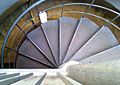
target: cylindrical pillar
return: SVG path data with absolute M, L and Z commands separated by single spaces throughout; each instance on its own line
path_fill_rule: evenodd
M 115 61 L 101 62 L 103 63 L 91 64 L 81 64 L 77 65 L 69 66 L 67 70 L 69 77 L 83 84 L 84 85 L 120 85 L 120 60 L 113 60 Z

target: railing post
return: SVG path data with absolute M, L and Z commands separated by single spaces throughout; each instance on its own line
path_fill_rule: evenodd
M 92 0 L 92 1 L 88 7 L 85 11 L 82 17 L 85 17 L 87 13 L 88 11 L 89 13 L 89 9 L 92 7 L 93 3 L 97 0 Z
M 108 26 L 107 27 L 109 26 L 117 19 L 120 17 L 120 14 L 119 14 L 115 17 L 104 26 Z
M 30 18 L 34 18 L 33 17 L 32 12 L 29 10 Z M 29 0 L 28 5 L 28 9 L 30 6 L 32 1 L 30 0 Z M 34 20 L 32 19 L 32 24 L 35 24 Z
M 64 0 L 62 0 L 62 5 L 61 14 L 61 18 L 63 16 L 64 4 Z
M 19 30 L 23 32 L 24 35 L 25 33 L 24 29 L 23 31 L 22 29 L 17 23 L 16 26 L 17 26 Z

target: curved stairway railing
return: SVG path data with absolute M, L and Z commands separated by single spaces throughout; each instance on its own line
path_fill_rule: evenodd
M 43 6 L 43 4 L 45 1 L 46 0 L 41 0 L 39 1 L 38 1 L 32 5 L 17 18 L 14 23 L 9 30 L 4 40 L 4 42 L 2 46 L 2 59 L 1 57 L 2 65 L 1 63 L 2 68 L 4 68 L 5 58 L 7 54 L 7 60 L 8 58 L 7 62 L 10 64 L 11 60 L 11 56 L 17 56 L 17 51 L 21 43 L 24 39 L 25 36 L 26 38 L 26 34 L 33 29 L 34 29 L 38 26 L 40 26 L 41 22 L 39 18 L 39 14 L 45 12 L 49 12 L 47 11 L 53 10 L 57 8 L 61 8 L 60 12 L 56 12 L 55 14 L 48 14 L 48 20 L 49 18 L 49 17 L 56 16 L 62 17 L 64 13 L 65 14 L 68 13 L 73 14 L 77 14 L 75 13 L 82 15 L 81 17 L 91 16 L 101 20 L 105 22 L 103 25 L 109 26 L 111 25 L 116 28 L 120 30 L 119 26 L 118 26 L 114 23 L 113 22 L 120 17 L 120 13 L 106 7 L 105 7 L 98 5 L 92 4 L 97 0 L 91 0 L 93 1 L 89 4 L 90 3 L 64 3 L 64 1 L 62 0 L 62 4 L 61 4 L 47 8 L 43 10 L 40 13 L 38 9 L 37 11 L 37 14 L 34 14 L 33 16 L 32 12 L 29 14 L 32 15 L 29 19 L 25 20 L 23 24 L 21 25 L 23 26 L 19 25 L 19 22 L 27 15 L 29 15 L 28 13 L 38 6 L 40 5 Z M 89 10 L 93 7 L 99 9 L 105 10 L 110 12 L 116 15 L 115 16 L 113 19 L 109 20 L 100 16 L 89 12 Z M 68 11 L 64 11 L 64 7 L 67 6 L 78 6 L 76 5 L 87 6 L 87 8 L 84 12 L 82 11 L 78 11 L 72 10 Z M 11 36 L 14 31 L 15 33 L 14 35 L 13 33 L 14 38 L 12 37 Z M 31 26 L 26 27 L 29 23 L 33 23 L 31 24 L 29 25 Z M 37 16 L 38 21 L 36 22 L 35 20 Z M 12 42 L 9 46 L 9 42 L 11 40 Z M 13 58 L 14 64 L 15 62 L 15 58 Z M 5 51 L 8 50 L 10 51 Z M 11 67 L 10 65 L 8 66 Z M 16 29 L 16 32 L 15 31 Z
M 0 58 L 1 56 L 1 52 L 2 48 L 1 50 L 2 46 L 2 43 L 4 40 L 7 34 L 7 33 L 14 22 L 17 18 L 19 15 L 20 17 L 20 14 L 26 10 L 28 7 L 29 9 L 29 5 L 30 6 L 36 2 L 38 0 L 27 0 L 22 2 L 24 2 L 24 4 L 23 4 L 19 6 L 19 4 L 16 8 L 12 9 L 6 11 L 8 12 L 4 11 L 6 12 L 3 12 L 3 16 L 4 16 L 5 13 L 5 17 L 3 17 L 4 20 L 5 21 L 1 21 L 0 24 L 1 24 L 0 27 Z M 15 6 L 17 6 L 15 5 L 20 3 L 16 2 L 18 3 L 11 5 L 11 8 Z M 0 67 L 1 65 L 1 61 L 0 62 Z M 14 12 L 11 11 L 15 10 L 14 11 Z M 6 0 L 6 2 L 5 5 L 7 2 Z M 1 57 L 0 59 L 1 60 Z

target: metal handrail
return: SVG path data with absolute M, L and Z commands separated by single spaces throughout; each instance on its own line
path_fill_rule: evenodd
M 108 8 L 102 6 L 96 5 L 93 4 L 93 6 L 105 9 L 117 14 L 120 16 L 120 13 Z M 64 6 L 72 5 L 76 5 L 74 4 L 79 5 L 89 5 L 91 4 L 83 3 L 70 3 L 68 4 L 63 4 L 65 5 Z M 43 11 L 48 11 L 55 8 L 59 7 L 64 5 L 62 5 L 59 5 L 52 7 L 45 10 Z M 36 17 L 34 17 L 30 18 L 27 22 L 26 20 L 27 23 L 34 18 Z M 38 14 L 34 15 L 37 16 L 38 16 Z M 25 25 L 26 25 L 25 23 L 22 27 Z M 54 14 L 53 13 L 53 15 L 54 15 Z
M 28 10 L 30 10 L 41 3 L 45 1 L 46 0 L 41 0 L 37 2 L 31 6 L 19 16 L 9 30 L 4 40 L 4 42 L 2 46 L 2 59 L 0 60 L 4 61 L 4 49 L 7 42 L 8 38 L 12 31 L 14 27 L 21 18 L 28 12 L 30 11 Z M 4 67 L 4 63 L 1 63 L 1 67 L 3 68 Z
M 85 17 L 86 14 L 92 6 L 93 4 L 96 0 L 92 0 L 91 4 L 89 6 L 86 10 L 82 17 Z
M 86 13 L 88 15 L 93 16 L 100 19 L 105 21 L 109 23 L 109 20 L 106 19 L 100 16 L 90 13 Z M 73 13 L 78 13 L 83 14 L 86 12 L 74 11 L 65 11 L 62 13 L 70 13 L 68 12 Z M 36 15 L 25 22 L 22 27 L 23 27 L 33 19 L 37 16 L 39 16 L 39 14 L 36 14 Z M 57 13 L 49 15 L 48 14 L 48 18 L 56 15 L 61 13 L 62 12 L 57 12 Z M 113 23 L 110 24 L 112 25 L 118 29 L 120 30 L 120 28 L 116 25 Z
M 14 27 L 21 18 L 28 12 L 33 8 L 38 5 L 45 1 L 46 0 L 41 0 L 37 2 L 31 6 L 24 12 L 22 13 L 14 23 L 10 29 L 9 30 L 7 35 L 4 40 L 4 42 L 2 46 L 2 61 L 4 61 L 4 49 L 7 42 L 8 38 L 12 31 Z M 91 5 L 94 7 L 96 7 L 107 10 L 108 11 L 112 12 L 120 16 L 120 13 L 108 8 L 101 6 L 93 4 Z M 77 5 L 84 5 L 88 6 L 92 4 L 84 3 L 69 3 L 67 4 L 63 4 L 65 5 L 63 6 Z M 43 10 L 44 11 L 48 11 L 55 8 L 62 7 L 63 5 L 56 5 L 58 6 L 54 6 L 50 8 Z M 5 63 L 2 63 L 2 68 L 4 64 Z M 113 25 L 115 26 L 114 23 Z M 87 12 L 86 14 L 88 14 Z M 111 24 L 112 24 L 112 23 L 111 22 Z M 116 25 L 116 27 L 117 27 L 117 26 Z
M 107 10 L 114 13 L 118 15 L 120 15 L 120 13 L 109 8 L 103 6 L 92 4 L 92 7 L 95 7 Z M 66 5 L 65 3 L 64 6 L 77 5 L 82 5 L 89 6 L 91 4 L 87 3 L 67 3 Z M 62 4 L 48 8 L 42 11 L 47 11 L 51 10 L 55 8 L 62 7 L 63 5 Z

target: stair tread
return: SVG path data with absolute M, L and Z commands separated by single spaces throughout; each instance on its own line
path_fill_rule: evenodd
M 58 58 L 59 60 L 58 50 L 59 46 L 58 45 L 58 20 L 51 20 L 53 21 L 49 21 L 47 22 L 42 24 L 42 27 L 48 41 L 51 48 L 51 50 L 54 56 L 55 60 L 58 66 L 58 60 L 59 62 Z
M 40 85 L 44 78 L 45 78 L 46 74 L 45 72 L 45 74 L 38 76 L 31 76 L 25 79 L 24 79 L 12 84 L 13 85 Z
M 46 65 L 50 66 L 54 67 L 53 66 L 46 57 L 47 56 L 45 56 L 33 45 L 30 41 L 26 39 L 22 45 L 21 46 L 19 50 L 20 53 L 27 55 L 38 60 L 42 63 L 46 64 Z M 25 62 L 25 61 L 24 60 L 24 62 Z M 31 65 L 32 65 L 32 64 L 31 63 Z
M 75 55 L 70 59 L 73 60 L 79 61 L 84 59 L 88 57 L 101 52 L 117 45 L 118 45 L 118 41 L 117 40 L 113 34 L 109 29 L 109 28 L 104 26 L 89 40 Z
M 57 73 L 58 77 L 67 85 L 83 85 L 81 84 L 69 77 L 60 73 Z
M 32 76 L 30 77 L 29 77 L 25 79 L 24 79 L 10 85 L 35 85 L 36 83 L 40 78 L 41 77 L 36 76 Z
M 41 48 L 41 52 L 55 65 L 56 65 L 55 61 L 49 46 L 44 34 L 42 28 L 40 27 L 36 29 L 31 32 L 27 35 L 28 38 L 33 41 L 36 45 L 37 46 L 38 46 L 40 50 Z
M 99 30 L 97 25 L 88 19 L 86 18 L 81 18 L 78 26 L 75 32 L 72 40 L 66 55 L 64 61 L 65 62 L 66 62 L 80 49 L 93 35 Z
M 69 72 L 68 76 L 72 78 L 73 79 L 74 79 L 79 82 L 84 84 L 85 85 L 119 85 L 120 83 L 120 75 L 119 77 L 120 71 L 119 67 L 120 65 L 120 60 L 113 60 L 111 61 L 106 61 L 101 63 L 85 64 L 80 64 L 72 66 L 69 66 L 67 70 L 68 74 Z
M 120 45 L 116 46 L 107 50 L 104 51 L 95 55 L 89 57 L 79 62 L 82 64 L 92 63 L 96 63 L 110 60 L 115 60 L 120 59 L 120 54 L 119 56 L 120 50 Z
M 43 80 L 42 85 L 67 85 L 57 76 L 48 76 Z
M 0 76 L 5 75 L 7 74 L 5 73 L 0 73 Z
M 14 73 L 12 74 L 0 75 L 0 80 L 9 78 L 14 77 L 19 75 L 19 73 Z
M 60 61 L 59 59 L 60 63 L 62 63 L 68 49 L 69 45 L 71 41 L 76 28 L 78 24 L 78 20 L 74 18 L 67 17 L 63 17 L 59 19 L 60 23 L 60 34 L 59 32 L 60 36 Z
M 16 67 L 19 68 L 49 68 L 49 66 L 43 64 L 36 61 L 34 61 L 30 59 L 23 56 L 19 55 L 17 61 Z
M 24 79 L 29 77 L 33 75 L 33 73 L 30 73 L 22 75 L 9 78 L 8 78 L 1 80 L 0 81 L 0 85 L 10 85 L 16 82 Z

